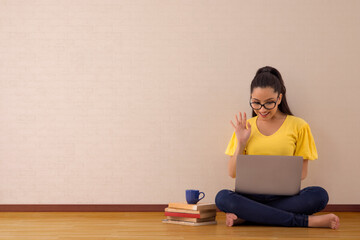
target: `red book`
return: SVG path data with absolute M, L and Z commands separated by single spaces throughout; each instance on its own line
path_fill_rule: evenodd
M 187 213 L 171 212 L 165 212 L 165 216 L 181 217 L 188 218 L 200 218 L 200 214 L 193 214 Z
M 216 211 L 210 211 L 202 212 L 192 211 L 195 213 L 191 213 L 191 211 L 185 212 L 180 212 L 175 209 L 173 209 L 167 208 L 165 212 L 165 216 L 176 217 L 189 218 L 206 219 L 204 218 L 216 217 Z

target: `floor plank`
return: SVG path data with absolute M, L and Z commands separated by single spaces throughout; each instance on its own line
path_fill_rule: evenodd
M 247 226 L 225 227 L 225 213 L 218 213 L 217 218 L 218 224 L 216 225 L 194 227 L 169 224 L 165 224 L 160 221 L 164 218 L 164 213 L 158 212 L 147 213 L 143 212 L 83 212 L 79 213 L 69 212 L 42 212 L 32 213 L 0 212 L 0 239 L 5 239 L 9 240 L 13 239 L 30 240 L 53 239 L 57 240 L 108 239 L 144 239 L 148 240 L 153 239 L 212 239 L 216 240 L 221 239 L 286 239 L 290 238 L 297 239 L 360 239 L 360 212 L 343 212 L 335 213 L 340 217 L 341 225 L 338 230 L 334 230 L 323 228 L 292 228 L 257 226 Z

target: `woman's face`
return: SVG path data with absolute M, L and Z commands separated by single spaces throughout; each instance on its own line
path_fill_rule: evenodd
M 281 103 L 282 95 L 274 91 L 274 89 L 270 87 L 263 88 L 259 87 L 257 87 L 253 89 L 253 90 L 250 101 L 255 113 L 256 113 L 261 120 L 267 120 L 271 119 L 275 116 L 278 111 L 278 105 Z M 261 106 L 260 104 L 264 105 L 265 106 Z

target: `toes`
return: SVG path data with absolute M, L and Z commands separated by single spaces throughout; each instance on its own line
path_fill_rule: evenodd
M 338 217 L 336 223 L 336 228 L 334 229 L 338 229 L 340 226 L 340 221 Z
M 226 225 L 229 227 L 233 226 L 233 221 L 231 219 L 227 219 L 226 221 Z
M 237 217 L 236 215 L 231 213 L 227 213 L 226 216 L 226 225 L 230 227 L 234 225 L 234 220 L 238 218 Z
M 339 217 L 335 215 L 335 229 L 338 229 L 340 225 L 340 221 Z
M 333 221 L 331 223 L 331 228 L 335 230 L 339 228 L 340 224 L 340 222 L 339 218 L 335 215 L 335 217 Z
M 240 225 L 241 224 L 245 222 L 245 220 L 238 218 L 235 214 L 231 213 L 226 213 L 226 225 L 231 227 L 232 226 Z
M 231 213 L 230 212 L 229 216 L 231 219 L 236 220 L 238 218 L 235 214 Z

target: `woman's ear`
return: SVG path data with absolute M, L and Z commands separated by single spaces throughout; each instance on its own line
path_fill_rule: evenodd
M 281 92 L 279 95 L 277 106 L 278 105 L 281 103 L 283 95 L 282 94 Z

